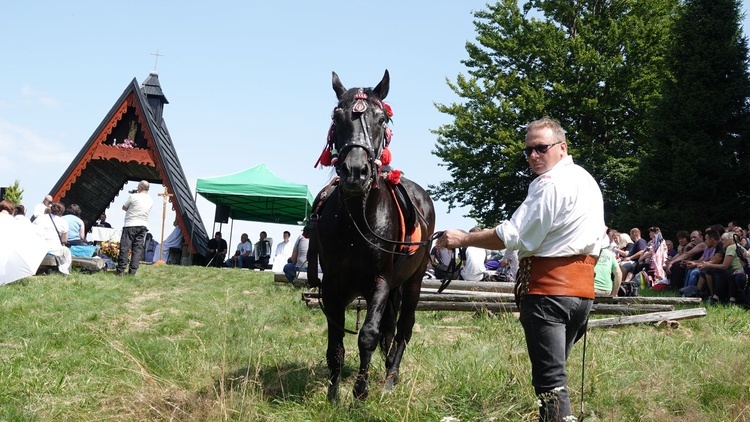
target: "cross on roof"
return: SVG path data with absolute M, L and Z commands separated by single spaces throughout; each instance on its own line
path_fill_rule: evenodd
M 157 66 L 158 62 L 158 58 L 164 56 L 163 54 L 159 54 L 159 49 L 157 49 L 156 53 L 151 53 L 151 55 L 156 56 L 155 58 L 154 71 L 156 71 Z

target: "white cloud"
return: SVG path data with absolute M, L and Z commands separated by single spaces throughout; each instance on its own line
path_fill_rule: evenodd
M 26 98 L 26 102 L 36 103 L 45 107 L 49 108 L 58 109 L 62 108 L 62 103 L 53 97 L 41 92 L 35 90 L 28 85 L 24 85 L 21 89 L 22 96 Z
M 34 130 L 13 124 L 0 119 L 0 151 L 4 151 L 0 160 L 0 172 L 14 172 L 27 166 L 43 164 L 69 163 L 75 155 L 65 150 L 61 142 L 44 137 Z

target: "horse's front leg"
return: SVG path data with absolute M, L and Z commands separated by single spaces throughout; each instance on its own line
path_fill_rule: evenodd
M 328 332 L 328 343 L 326 355 L 327 364 L 330 371 L 328 393 L 328 400 L 334 402 L 339 400 L 339 386 L 341 370 L 344 362 L 345 350 L 343 341 L 344 335 L 345 313 L 346 301 L 340 298 L 332 297 L 334 295 L 326 295 L 327 289 L 323 289 L 323 297 L 322 297 L 327 320 Z
M 390 287 L 387 282 L 380 275 L 376 280 L 372 297 L 368 302 L 367 314 L 358 338 L 358 344 L 360 356 L 360 366 L 353 392 L 355 397 L 359 399 L 364 399 L 368 396 L 369 390 L 368 385 L 369 367 L 372 355 L 377 346 L 380 336 L 380 323 L 388 298 Z
M 386 371 L 385 390 L 392 390 L 398 381 L 400 364 L 406 347 L 411 338 L 415 319 L 415 313 L 421 290 L 421 286 L 422 272 L 418 272 L 403 285 L 403 289 L 401 305 L 397 326 L 397 330 L 394 343 L 389 347 L 386 359 Z

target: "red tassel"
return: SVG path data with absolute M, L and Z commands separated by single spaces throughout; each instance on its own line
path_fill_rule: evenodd
M 400 179 L 403 173 L 399 170 L 392 170 L 394 171 L 390 171 L 386 177 L 386 180 L 391 183 L 391 184 L 396 185 L 400 183 Z
M 380 159 L 383 166 L 385 166 L 389 165 L 392 159 L 391 153 L 389 149 L 387 147 L 382 150 Z
M 319 158 L 318 161 L 322 166 L 331 166 L 332 162 L 332 154 L 330 150 L 328 149 L 324 149 Z M 317 163 L 316 166 L 314 167 L 317 167 Z
M 386 114 L 389 118 L 393 116 L 394 115 L 393 112 L 392 108 L 389 104 L 385 103 L 383 103 L 383 107 L 386 113 Z

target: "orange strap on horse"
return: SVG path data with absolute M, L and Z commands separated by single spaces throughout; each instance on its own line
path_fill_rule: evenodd
M 402 205 L 398 198 L 395 190 L 396 186 L 389 184 L 385 184 L 387 185 L 397 207 L 399 219 L 399 242 L 411 242 L 413 238 L 421 239 L 421 226 L 417 223 L 407 233 L 407 229 Z M 420 245 L 416 244 L 412 245 L 401 245 L 400 252 L 412 255 L 419 249 Z

